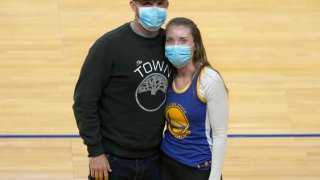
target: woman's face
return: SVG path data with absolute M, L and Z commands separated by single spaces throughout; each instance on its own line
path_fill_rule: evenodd
M 165 44 L 166 46 L 171 45 L 176 45 L 191 46 L 194 44 L 193 37 L 192 37 L 190 28 L 180 25 L 181 26 L 171 25 L 166 31 L 166 42 Z M 194 49 L 194 45 L 191 50 L 193 53 Z

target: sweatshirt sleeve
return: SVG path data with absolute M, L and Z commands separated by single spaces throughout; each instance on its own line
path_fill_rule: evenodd
M 207 118 L 209 119 L 210 125 L 212 132 L 211 136 L 212 138 L 212 146 L 211 150 L 212 154 L 212 160 L 211 171 L 210 175 L 209 180 L 220 180 L 221 175 L 225 157 L 227 136 L 228 116 L 228 99 L 227 94 L 224 83 L 221 77 L 217 72 L 210 68 L 206 68 L 203 73 L 201 79 L 200 91 L 200 95 L 206 99 L 207 103 Z
M 97 41 L 90 49 L 82 67 L 78 81 L 75 88 L 74 95 L 74 100 L 73 109 L 80 136 L 87 147 L 89 157 L 94 157 L 103 154 L 104 150 L 102 144 L 102 139 L 100 131 L 100 121 L 98 113 L 98 104 L 102 94 L 102 90 L 106 85 L 109 80 L 111 72 L 112 62 L 106 47 L 102 42 Z

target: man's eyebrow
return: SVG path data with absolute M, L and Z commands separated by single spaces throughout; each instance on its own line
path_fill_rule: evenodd
M 166 2 L 166 0 L 136 0 L 140 3 L 150 2 L 155 3 L 162 2 Z

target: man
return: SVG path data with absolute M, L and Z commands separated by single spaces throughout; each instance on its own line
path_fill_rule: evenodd
M 158 152 L 164 124 L 163 113 L 163 103 L 165 102 L 166 92 L 171 73 L 171 69 L 164 55 L 164 33 L 161 27 L 167 16 L 167 9 L 169 4 L 167 0 L 132 0 L 130 5 L 135 14 L 134 21 L 123 25 L 105 34 L 96 41 L 89 51 L 84 63 L 75 89 L 73 109 L 80 135 L 87 147 L 89 157 L 90 179 L 128 179 L 155 180 L 160 178 L 160 169 Z

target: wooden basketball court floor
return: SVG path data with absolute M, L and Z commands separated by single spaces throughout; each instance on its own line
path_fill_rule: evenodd
M 230 111 L 228 148 L 223 172 L 225 180 L 320 180 L 320 174 L 320 0 L 201 0 L 197 1 L 185 0 L 170 0 L 169 19 L 179 16 L 189 17 L 197 23 L 201 31 L 210 61 L 222 74 L 230 91 Z M 74 87 L 82 64 L 90 46 L 102 34 L 133 19 L 133 13 L 129 6 L 129 1 L 89 0 L 0 0 L 0 179 L 7 180 L 45 179 L 51 180 L 55 179 L 75 180 L 86 179 L 88 162 L 85 147 L 77 136 L 78 132 L 71 107 Z

